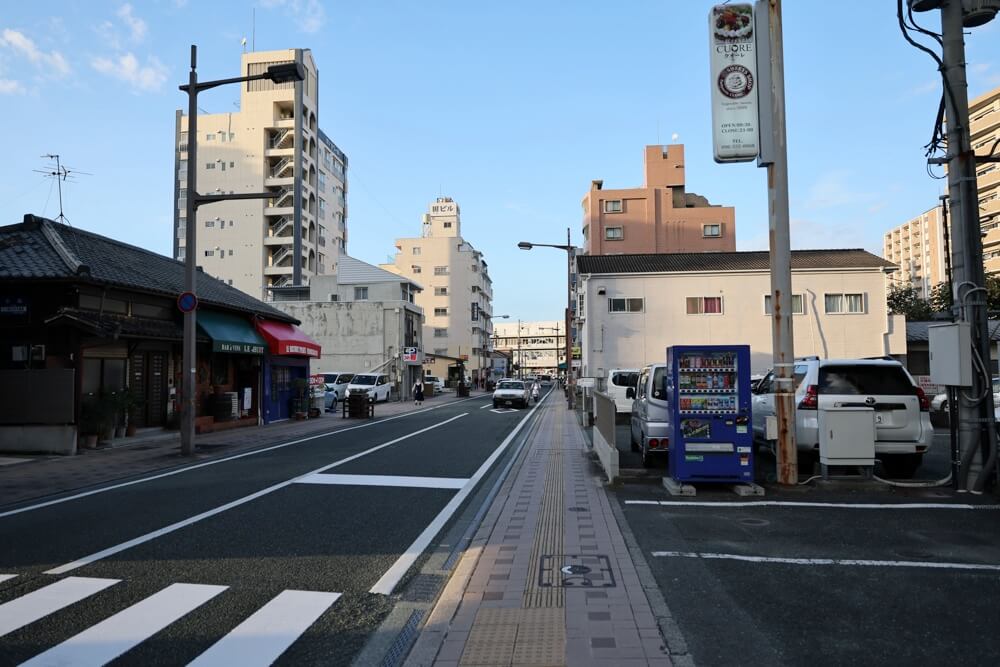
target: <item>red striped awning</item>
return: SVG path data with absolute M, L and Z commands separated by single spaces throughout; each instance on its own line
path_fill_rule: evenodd
M 302 356 L 317 358 L 321 357 L 321 346 L 305 334 L 296 326 L 288 323 L 266 320 L 256 320 L 257 329 L 267 341 L 272 354 L 282 356 Z

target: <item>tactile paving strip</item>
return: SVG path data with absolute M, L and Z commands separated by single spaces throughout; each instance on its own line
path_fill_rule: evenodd
M 548 460 L 545 466 L 545 483 L 541 507 L 530 562 L 538 563 L 543 554 L 553 554 L 562 553 L 564 541 L 564 498 L 563 449 L 554 447 L 549 450 Z M 564 604 L 564 593 L 561 588 L 540 586 L 537 578 L 529 577 L 523 600 L 524 608 L 562 608 Z M 553 442 L 561 442 L 563 425 L 560 420 L 555 423 L 552 433 Z

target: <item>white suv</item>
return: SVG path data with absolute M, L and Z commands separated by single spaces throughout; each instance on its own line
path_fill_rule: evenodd
M 365 392 L 372 401 L 388 401 L 391 387 L 385 374 L 359 374 L 354 376 L 347 388 L 346 397 L 359 392 Z
M 796 412 L 796 440 L 799 453 L 816 453 L 819 447 L 818 410 L 829 407 L 873 407 L 876 427 L 875 454 L 890 475 L 908 477 L 913 475 L 933 441 L 934 432 L 930 419 L 930 401 L 901 364 L 892 359 L 828 359 L 809 358 L 796 360 L 794 369 Z M 766 417 L 775 414 L 774 373 L 769 371 L 759 382 L 752 396 L 753 428 L 755 440 L 766 442 L 765 429 Z

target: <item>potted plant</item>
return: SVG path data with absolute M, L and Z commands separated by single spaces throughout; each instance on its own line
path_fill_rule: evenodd
M 295 419 L 301 420 L 306 418 L 309 408 L 309 397 L 310 395 L 309 382 L 307 378 L 295 378 L 293 384 L 292 411 Z
M 100 441 L 108 441 L 114 438 L 115 430 L 118 399 L 116 393 L 112 391 L 102 390 L 97 399 L 97 407 L 96 411 L 98 422 L 98 435 Z
M 98 400 L 94 397 L 88 397 L 83 400 L 81 407 L 81 415 L 79 425 L 79 430 L 83 440 L 83 446 L 88 449 L 95 449 L 97 445 L 98 433 L 101 426 L 101 422 L 99 412 L 100 409 Z
M 126 422 L 126 428 L 125 435 L 132 438 L 136 433 L 137 429 L 134 418 L 144 403 L 144 397 L 140 393 L 129 388 L 122 393 L 122 405 Z

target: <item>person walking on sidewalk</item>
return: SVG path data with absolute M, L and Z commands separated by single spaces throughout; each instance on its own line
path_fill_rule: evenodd
M 537 404 L 539 400 L 540 392 L 540 388 L 539 384 L 536 380 L 532 386 L 531 390 L 531 394 L 533 401 Z
M 422 380 L 418 379 L 415 383 L 412 388 L 412 392 L 414 397 L 414 405 L 422 405 L 424 398 L 424 392 Z

